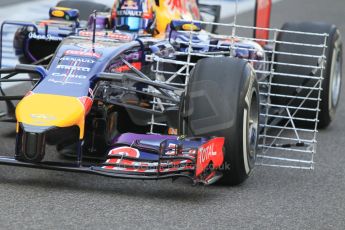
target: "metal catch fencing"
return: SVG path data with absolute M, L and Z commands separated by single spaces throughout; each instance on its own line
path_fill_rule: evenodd
M 317 127 L 321 101 L 322 85 L 326 60 L 326 55 L 328 34 L 309 33 L 268 28 L 261 28 L 238 25 L 234 23 L 229 24 L 192 21 L 192 25 L 218 26 L 218 31 L 222 31 L 223 35 L 212 34 L 202 31 L 179 31 L 179 35 L 171 41 L 176 47 L 180 47 L 180 51 L 176 51 L 175 58 L 163 58 L 155 54 L 150 57 L 155 63 L 153 70 L 158 81 L 181 88 L 181 94 L 187 90 L 190 73 L 198 59 L 206 57 L 217 57 L 226 56 L 244 59 L 251 63 L 255 70 L 259 84 L 260 92 L 260 129 L 257 161 L 257 165 L 305 169 L 314 169 L 314 156 L 317 144 Z M 168 106 L 174 106 L 169 102 L 165 102 L 155 97 L 152 102 L 152 109 L 163 111 Z M 249 35 L 258 30 L 268 32 L 271 39 L 254 38 Z M 159 122 L 153 114 L 150 122 L 152 134 L 158 126 L 166 126 L 164 122 Z

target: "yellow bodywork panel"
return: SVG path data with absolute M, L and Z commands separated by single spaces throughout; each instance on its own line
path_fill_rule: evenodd
M 79 99 L 75 97 L 55 95 L 45 94 L 32 94 L 32 95 L 25 97 L 21 100 L 17 106 L 16 111 L 16 117 L 18 123 L 23 123 L 28 125 L 37 126 L 69 127 L 76 125 L 80 127 L 80 139 L 82 139 L 84 135 L 85 110 L 84 106 Z

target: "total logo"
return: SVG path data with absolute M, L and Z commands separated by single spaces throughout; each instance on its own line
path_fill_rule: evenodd
M 209 145 L 205 147 L 200 147 L 198 151 L 199 151 L 199 157 L 200 163 L 205 163 L 203 162 L 207 161 L 214 156 L 218 155 L 217 154 L 216 150 L 215 152 L 214 149 L 214 144 L 210 144 L 212 145 Z
M 218 168 L 223 164 L 224 158 L 223 148 L 225 139 L 223 138 L 218 137 L 210 140 L 198 148 L 197 157 L 196 172 L 196 176 L 197 176 L 201 175 L 204 171 L 208 169 L 209 164 L 212 162 L 214 170 Z

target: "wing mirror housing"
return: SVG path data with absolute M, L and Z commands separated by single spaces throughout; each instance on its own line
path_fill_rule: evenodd
M 201 24 L 202 23 L 189 21 L 177 20 L 173 20 L 170 25 L 170 28 L 175 31 L 196 31 L 196 32 L 201 30 L 202 29 Z

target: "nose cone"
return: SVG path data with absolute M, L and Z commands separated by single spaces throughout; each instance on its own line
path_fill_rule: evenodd
M 21 100 L 17 106 L 16 111 L 16 117 L 18 122 L 33 126 L 56 127 L 68 127 L 72 126 L 77 125 L 83 130 L 84 123 L 85 117 L 85 108 L 81 101 L 78 98 L 74 97 L 56 95 L 44 94 L 32 94 L 25 97 Z

